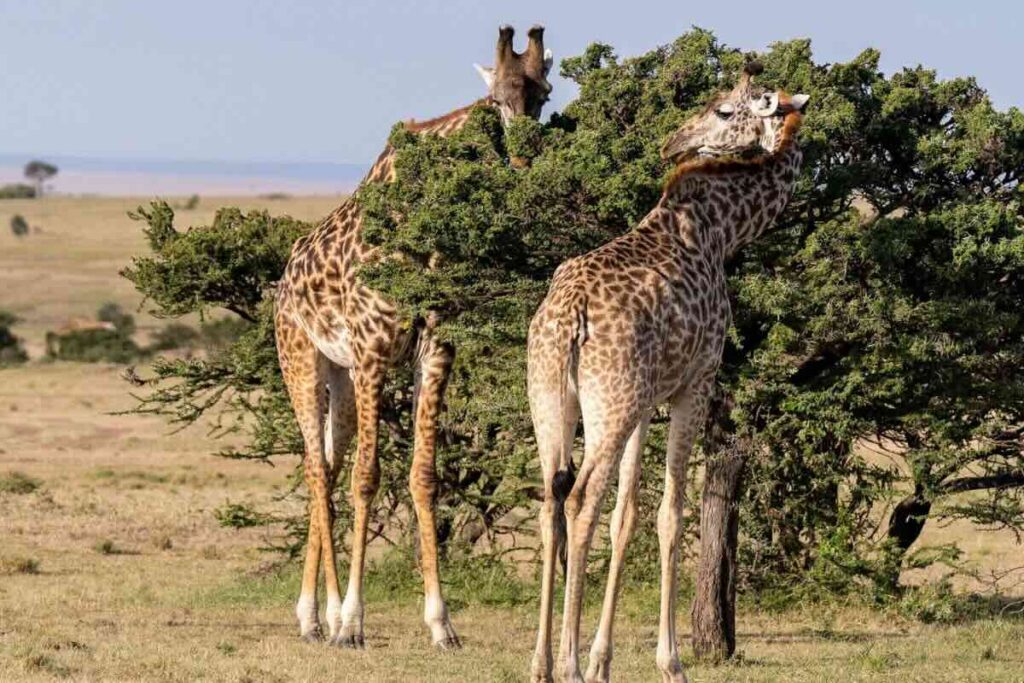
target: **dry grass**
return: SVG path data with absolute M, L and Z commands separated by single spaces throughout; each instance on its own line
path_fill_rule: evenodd
M 455 623 L 467 646 L 461 653 L 439 654 L 430 648 L 417 599 L 376 599 L 367 605 L 368 650 L 355 653 L 299 643 L 291 611 L 297 589 L 294 571 L 267 575 L 255 572 L 267 558 L 256 550 L 266 539 L 263 527 L 235 530 L 220 527 L 212 511 L 228 502 L 266 502 L 274 486 L 283 482 L 289 467 L 268 468 L 209 457 L 214 447 L 201 428 L 173 434 L 156 419 L 111 414 L 132 404 L 115 367 L 35 363 L 0 373 L 0 474 L 42 483 L 22 493 L 0 493 L 0 681 L 23 680 L 400 681 L 519 681 L 527 679 L 535 626 L 533 608 L 465 607 L 454 612 Z M 853 607 L 813 607 L 777 614 L 742 611 L 739 658 L 727 666 L 690 668 L 692 681 L 1023 681 L 1024 677 L 1024 622 L 1011 619 L 982 619 L 952 627 L 924 625 L 895 615 Z M 46 231 L 15 245 L 10 234 L 0 234 L 0 285 L 16 299 L 2 304 L 29 318 L 22 331 L 36 335 L 67 315 L 90 315 L 101 301 L 112 298 L 128 306 L 137 302 L 131 289 L 113 275 L 126 258 L 142 246 L 135 226 L 118 217 L 134 200 L 53 200 L 34 205 L 0 202 L 0 212 L 22 212 Z M 659 680 L 653 662 L 656 626 L 651 596 L 634 596 L 624 605 L 616 631 L 615 678 L 624 681 Z M 970 558 L 983 562 L 1020 552 L 1002 536 L 949 528 L 935 532 L 966 543 Z M 272 208 L 311 218 L 328 210 L 336 199 L 273 201 Z M 688 654 L 686 606 L 680 616 L 681 639 Z M 584 634 L 592 634 L 597 615 L 592 608 L 586 615 Z M 472 595 L 452 594 L 454 604 L 473 604 Z M 209 220 L 207 203 L 188 222 Z M 284 501 L 281 508 L 294 513 L 298 502 Z

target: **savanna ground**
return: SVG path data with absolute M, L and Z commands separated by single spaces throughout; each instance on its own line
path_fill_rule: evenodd
M 124 216 L 140 200 L 50 198 L 0 203 L 0 307 L 24 319 L 16 329 L 35 360 L 23 367 L 0 371 L 0 680 L 189 680 L 244 681 L 343 680 L 374 681 L 514 681 L 527 679 L 534 634 L 534 605 L 528 600 L 476 595 L 467 586 L 487 586 L 486 580 L 454 582 L 449 591 L 456 626 L 466 646 L 460 653 L 444 654 L 431 650 L 413 581 L 392 581 L 393 563 L 372 573 L 368 589 L 366 651 L 352 652 L 299 643 L 291 610 L 298 588 L 295 568 L 270 569 L 274 557 L 258 550 L 269 540 L 264 528 L 223 529 L 212 512 L 229 502 L 266 501 L 291 472 L 289 461 L 273 468 L 210 457 L 219 446 L 200 427 L 173 434 L 159 419 L 113 414 L 133 405 L 119 367 L 40 362 L 45 332 L 75 316 L 92 317 L 100 304 L 110 300 L 134 311 L 139 297 L 115 272 L 146 246 L 139 227 Z M 1024 681 L 1024 621 L 1012 602 L 1001 613 L 983 612 L 954 625 L 927 625 L 893 609 L 871 609 L 855 601 L 771 611 L 744 604 L 739 609 L 739 657 L 728 666 L 688 666 L 694 681 Z M 658 596 L 637 591 L 625 596 L 616 634 L 615 678 L 626 681 L 659 680 L 653 664 Z M 1011 535 L 981 532 L 966 525 L 930 526 L 919 544 L 958 541 L 968 561 L 984 571 L 1021 565 L 1021 548 Z M 326 214 L 338 198 L 204 200 L 195 211 L 179 211 L 179 225 L 205 223 L 217 205 L 261 206 L 308 220 Z M 43 230 L 17 241 L 5 227 L 15 212 Z M 601 591 L 590 589 L 584 634 L 593 634 Z M 688 662 L 688 596 L 683 596 L 680 613 L 681 645 Z M 142 334 L 161 323 L 138 314 Z M 297 500 L 279 503 L 294 513 Z

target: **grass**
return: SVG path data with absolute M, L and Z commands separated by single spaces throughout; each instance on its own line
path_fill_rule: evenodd
M 287 481 L 291 467 L 268 468 L 209 456 L 225 443 L 211 443 L 203 426 L 173 434 L 159 419 L 116 414 L 132 405 L 118 368 L 57 362 L 2 370 L 0 385 L 0 681 L 121 680 L 265 682 L 303 680 L 416 681 L 526 681 L 536 625 L 536 587 L 496 563 L 465 557 L 451 557 L 442 570 L 455 625 L 467 648 L 447 655 L 432 650 L 422 619 L 421 587 L 412 554 L 374 552 L 367 578 L 367 651 L 355 652 L 299 643 L 293 612 L 299 581 L 297 567 L 267 568 L 263 547 L 274 524 L 248 524 L 250 507 L 287 517 L 304 505 L 297 499 L 272 500 L 273 490 Z M 690 679 L 697 682 L 937 681 L 1018 682 L 1024 679 L 1024 628 L 1018 602 L 975 599 L 932 586 L 911 592 L 905 601 L 884 610 L 858 603 L 800 604 L 774 610 L 743 602 L 739 610 L 739 654 L 721 666 L 694 665 L 689 647 L 688 596 L 680 598 L 679 641 Z M 0 212 L 20 212 L 45 231 L 18 242 L 0 232 L 0 284 L 11 296 L 14 311 L 26 319 L 18 331 L 38 345 L 44 332 L 72 315 L 92 315 L 101 302 L 112 299 L 131 311 L 139 304 L 133 290 L 114 274 L 143 245 L 140 231 L 121 214 L 140 200 L 47 198 L 37 203 L 1 202 Z M 657 591 L 631 581 L 616 623 L 614 678 L 621 681 L 659 680 L 655 667 Z M 980 533 L 968 524 L 926 528 L 924 543 L 959 542 L 967 558 L 993 570 L 1020 563 L 1020 548 L 1009 533 Z M 273 199 L 272 210 L 310 218 L 327 213 L 337 199 Z M 587 648 L 599 613 L 600 589 L 589 586 L 582 634 Z M 203 200 L 188 221 L 207 222 L 217 201 Z M 233 523 L 222 527 L 213 511 Z M 688 587 L 692 557 L 682 583 Z

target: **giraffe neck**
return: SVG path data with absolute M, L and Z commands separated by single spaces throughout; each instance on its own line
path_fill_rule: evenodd
M 402 123 L 405 129 L 417 135 L 432 134 L 444 137 L 456 132 L 462 128 L 468 120 L 473 110 L 478 107 L 492 107 L 496 105 L 492 99 L 488 96 L 439 117 L 419 122 L 411 120 Z M 395 150 L 389 142 L 360 184 L 361 186 L 369 183 L 380 182 L 391 182 L 394 178 L 394 162 Z
M 803 154 L 793 139 L 787 144 L 781 144 L 773 154 L 757 161 L 731 160 L 697 161 L 683 167 L 671 179 L 659 204 L 660 208 L 673 214 L 676 220 L 670 222 L 675 230 L 682 232 L 685 240 L 727 261 L 742 247 L 752 242 L 773 224 L 787 204 L 800 169 Z

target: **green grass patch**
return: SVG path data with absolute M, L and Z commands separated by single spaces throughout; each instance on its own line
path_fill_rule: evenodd
M 17 495 L 23 495 L 32 493 L 42 486 L 42 482 L 19 471 L 9 471 L 0 475 L 0 493 L 5 493 Z

